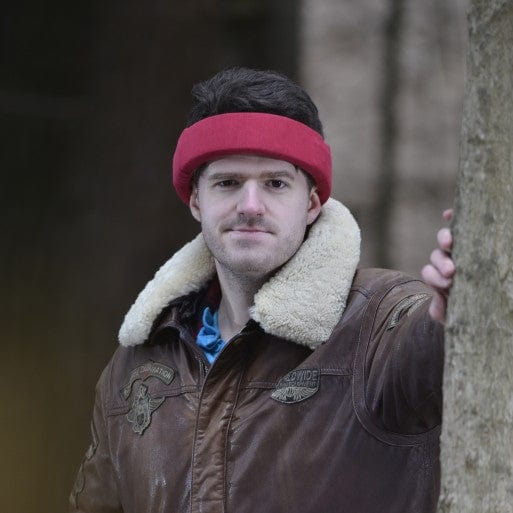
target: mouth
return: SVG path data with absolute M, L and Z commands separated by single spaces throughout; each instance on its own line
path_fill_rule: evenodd
M 266 230 L 249 228 L 233 228 L 233 229 L 229 231 L 233 231 L 245 233 L 270 233 Z
M 262 228 L 250 227 L 235 227 L 228 230 L 228 233 L 230 233 L 234 236 L 253 238 L 257 238 L 269 235 L 272 233 L 268 230 Z

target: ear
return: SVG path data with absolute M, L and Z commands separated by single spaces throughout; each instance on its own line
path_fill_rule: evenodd
M 320 199 L 316 187 L 312 187 L 309 194 L 309 199 L 307 217 L 307 225 L 312 224 L 317 218 L 320 212 L 322 207 Z
M 201 214 L 199 202 L 199 198 L 198 189 L 196 185 L 193 185 L 192 188 L 191 195 L 189 201 L 189 206 L 192 216 L 199 222 L 201 222 Z

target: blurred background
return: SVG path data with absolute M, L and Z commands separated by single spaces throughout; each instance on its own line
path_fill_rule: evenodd
M 283 0 L 97 1 L 30 0 L 5 4 L 0 21 L 1 59 L 0 75 L 2 299 L 1 314 L 1 423 L 0 510 L 11 513 L 64 512 L 78 466 L 89 443 L 89 424 L 95 382 L 115 348 L 118 326 L 138 292 L 166 259 L 199 230 L 170 187 L 170 157 L 188 111 L 191 85 L 225 67 L 237 65 L 277 69 L 300 81 L 317 103 L 334 156 L 334 196 L 352 209 L 364 232 L 362 265 L 399 268 L 416 276 L 434 246 L 436 229 L 442 224 L 441 211 L 452 203 L 457 165 L 466 37 L 465 0 Z

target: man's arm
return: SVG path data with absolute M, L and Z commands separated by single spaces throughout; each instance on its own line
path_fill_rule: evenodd
M 432 252 L 430 262 L 421 271 L 426 285 L 412 279 L 390 289 L 380 303 L 374 322 L 376 328 L 366 349 L 368 357 L 366 364 L 366 401 L 371 411 L 375 412 L 377 425 L 389 431 L 408 434 L 419 434 L 430 430 L 440 424 L 442 412 L 442 387 L 444 330 L 442 324 L 445 319 L 447 301 L 456 267 L 451 259 L 452 237 L 449 228 L 443 228 L 437 233 L 438 247 Z M 444 211 L 444 219 L 450 222 L 452 210 Z M 430 296 L 429 302 L 423 299 Z
M 421 275 L 425 282 L 433 288 L 435 292 L 429 308 L 429 313 L 434 320 L 444 323 L 446 318 L 447 300 L 453 281 L 453 277 L 456 271 L 456 268 L 451 256 L 452 247 L 453 241 L 452 234 L 449 228 L 446 227 L 439 230 L 437 235 L 438 247 L 431 254 L 430 263 L 424 266 L 421 271 Z M 453 211 L 451 208 L 443 212 L 443 217 L 448 223 L 452 219 Z

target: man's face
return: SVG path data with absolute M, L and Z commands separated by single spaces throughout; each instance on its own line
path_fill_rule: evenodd
M 303 242 L 306 227 L 317 218 L 321 207 L 317 192 L 310 188 L 305 175 L 288 162 L 254 155 L 231 155 L 212 162 L 203 171 L 191 196 L 190 206 L 193 216 L 201 223 L 203 236 L 218 265 L 235 274 L 255 279 L 264 278 L 291 258 Z

